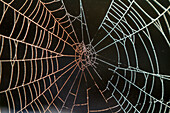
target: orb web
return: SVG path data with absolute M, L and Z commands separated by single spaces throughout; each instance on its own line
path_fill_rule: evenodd
M 61 113 L 70 112 L 74 113 L 79 112 L 103 112 L 111 113 L 115 112 L 136 113 L 156 113 L 160 112 L 164 113 L 169 112 L 170 106 L 169 90 L 170 82 L 170 73 L 168 69 L 169 51 L 170 44 L 169 39 L 170 30 L 169 23 L 169 0 L 160 1 L 116 0 L 111 0 L 106 12 L 101 21 L 95 34 L 92 35 L 88 19 L 90 14 L 84 5 L 87 1 L 77 0 L 78 6 L 76 14 L 67 9 L 72 6 L 64 4 L 71 1 L 59 0 L 0 0 L 0 101 L 0 112 L 56 112 Z M 101 11 L 94 12 L 100 15 Z M 95 19 L 97 22 L 98 18 L 96 15 Z M 97 7 L 96 3 L 93 7 Z

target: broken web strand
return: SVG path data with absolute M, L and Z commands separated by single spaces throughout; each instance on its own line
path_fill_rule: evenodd
M 80 0 L 80 18 L 82 33 L 82 41 L 83 41 L 81 45 L 79 46 L 83 46 L 82 48 L 84 49 L 82 50 L 86 52 L 87 50 L 86 46 L 87 48 L 88 46 L 87 46 L 83 43 L 84 41 L 84 27 L 85 25 L 86 32 L 88 37 L 87 37 L 89 41 L 89 44 L 88 44 L 90 49 L 92 49 L 94 48 L 90 46 L 92 41 L 90 41 L 90 37 L 87 25 L 86 20 L 84 13 L 83 4 L 82 6 L 82 1 Z M 82 74 L 81 75 L 79 82 L 79 83 L 76 94 L 72 94 L 75 95 L 75 98 L 73 106 L 71 110 L 72 113 L 75 106 L 82 106 L 86 105 L 87 107 L 87 111 L 88 113 L 91 112 L 89 104 L 89 96 L 88 91 L 91 89 L 89 88 L 86 89 L 87 95 L 87 103 L 75 105 L 76 99 L 79 89 L 82 79 Z M 82 69 L 82 72 L 83 73 L 86 84 L 86 87 L 88 83 L 87 82 L 86 77 L 88 75 L 88 77 L 90 73 L 90 76 L 94 82 L 95 85 L 98 89 L 100 93 L 104 99 L 106 103 L 107 103 L 107 102 L 103 94 L 102 95 L 102 91 L 99 88 L 92 75 L 88 69 L 88 66 L 84 65 L 85 67 L 85 70 L 88 70 L 88 74 L 87 75 L 85 75 L 84 69 Z M 92 110 L 92 112 L 105 111 L 110 110 L 116 107 L 117 107 L 119 106 L 114 106 L 112 107 L 108 106 L 108 108 L 96 110 Z M 100 75 L 97 72 L 95 68 L 94 70 L 94 65 L 88 65 L 92 67 L 95 72 L 99 77 L 101 79 Z M 95 53 L 96 52 L 92 53 L 95 54 Z
M 140 87 L 139 87 L 132 82 L 131 83 L 132 79 L 131 77 L 131 80 L 128 80 L 126 77 L 126 72 L 129 71 L 133 74 L 132 75 L 136 73 L 140 73 L 144 74 L 145 77 L 147 75 L 148 76 L 152 76 L 161 78 L 161 82 L 163 83 L 163 80 L 162 79 L 170 80 L 167 78 L 169 77 L 165 78 L 167 77 L 162 77 L 163 75 L 149 73 L 142 70 L 131 67 L 127 68 L 124 68 L 118 67 L 114 65 L 100 59 L 97 59 L 100 61 L 107 64 L 108 65 L 109 65 L 115 68 L 115 70 L 111 69 L 108 69 L 119 75 L 118 78 L 120 76 L 124 79 L 130 83 L 128 84 L 135 85 L 135 87 L 136 87 L 142 91 L 140 92 L 144 92 L 146 94 L 145 95 L 149 96 L 156 101 L 157 101 L 163 104 L 167 107 L 168 106 L 169 108 L 169 106 L 165 104 L 167 103 L 162 103 L 162 101 L 155 98 L 156 97 L 151 96 L 151 94 L 146 92 L 145 91 L 144 89 L 143 91 L 143 88 L 145 89 L 146 85 L 147 85 L 147 82 L 144 83 L 146 84 L 144 86 L 142 89 L 140 89 Z M 124 70 L 125 71 L 125 75 L 122 75 L 117 72 L 117 70 Z M 111 77 L 111 80 L 107 83 L 110 84 L 112 83 L 110 82 L 112 79 Z M 118 79 L 117 81 L 116 85 L 118 83 Z M 148 77 L 146 79 L 146 80 L 147 81 Z M 109 87 L 105 88 L 108 89 L 108 88 Z M 124 91 L 125 90 L 121 91 L 124 92 Z M 162 88 L 163 90 L 163 87 Z M 164 93 L 164 90 L 163 91 Z
M 87 109 L 88 113 L 91 112 L 99 112 L 108 111 L 108 110 L 112 112 L 112 109 L 117 107 L 119 106 L 111 106 L 113 107 L 109 106 L 108 107 L 108 108 L 94 110 L 90 110 L 89 102 L 89 98 L 88 94 L 90 93 L 88 93 L 91 88 L 87 88 Z M 88 84 L 86 78 L 87 75 L 89 76 L 89 74 L 94 83 L 94 86 L 97 87 L 98 91 L 99 90 L 101 96 L 102 94 L 102 98 L 106 101 L 104 102 L 108 103 L 103 93 L 100 89 L 98 85 L 97 84 L 97 83 L 90 72 L 87 66 L 86 67 L 87 72 L 88 70 L 88 74 L 87 74 L 86 76 L 84 72 L 84 77 L 86 82 L 86 86 Z M 90 65 L 90 66 L 101 80 L 102 80 L 101 76 L 100 75 L 95 68 L 96 68 L 95 64 L 94 64 Z M 94 40 L 90 40 L 89 36 L 90 37 L 88 32 L 87 30 L 88 35 L 89 43 L 90 46 L 91 44 L 91 49 L 95 49 L 94 48 L 92 45 L 92 41 Z M 84 12 L 83 10 L 83 16 L 85 17 Z M 88 28 L 86 24 L 86 26 L 86 31 Z M 95 50 L 93 54 L 96 54 Z M 98 64 L 95 62 L 94 62 L 94 63 Z M 83 19 L 85 20 L 87 19 Z
M 93 53 L 91 54 L 96 54 L 96 53 L 93 46 L 92 45 L 93 40 L 91 40 L 89 32 L 87 22 L 86 24 L 86 19 L 83 6 L 82 1 L 83 0 L 80 0 L 80 16 L 81 20 L 80 18 L 81 22 L 82 36 L 82 41 L 84 44 L 84 28 L 87 34 L 87 36 L 89 43 L 88 41 L 88 46 L 85 47 L 86 50 L 84 51 L 88 51 L 87 48 L 89 47 L 91 49 L 90 52 L 93 48 Z M 94 60 L 94 64 L 88 64 L 93 67 L 92 68 L 98 76 L 101 80 L 102 78 L 101 77 L 95 68 L 96 68 L 95 63 L 96 63 Z M 85 29 L 84 27 L 85 25 Z
M 165 77 L 167 75 L 162 75 Z M 155 75 L 157 76 L 157 74 L 152 74 Z M 167 76 L 165 79 L 168 78 Z M 159 75 L 159 77 L 160 77 L 160 76 Z
M 91 87 L 95 86 L 98 90 L 100 94 L 107 104 L 109 102 L 107 101 L 111 98 L 110 97 L 106 99 L 106 98 L 103 93 L 107 90 L 105 88 L 102 92 L 102 89 L 101 91 L 98 85 L 97 84 L 97 83 L 93 77 L 93 76 L 89 70 L 87 66 L 86 69 L 88 73 L 85 75 L 84 73 L 85 76 L 83 77 L 86 78 L 86 76 L 90 76 L 94 83 L 94 85 L 93 85 L 88 88 L 87 89 L 87 95 L 90 89 L 91 91 Z M 107 105 L 108 107 L 107 108 L 92 110 L 91 109 L 88 111 L 93 112 L 99 112 L 108 111 L 108 110 L 112 112 L 113 112 L 112 109 L 119 107 L 120 107 L 120 109 L 119 109 L 115 112 L 120 112 L 121 111 L 121 106 L 119 102 L 117 101 L 118 104 L 114 106 L 111 106 Z M 105 85 L 101 80 L 101 85 L 102 83 L 105 87 Z M 85 79 L 86 83 L 87 84 L 88 84 L 86 79 Z M 88 106 L 89 109 L 89 104 L 87 104 Z M 111 93 L 112 92 L 108 91 L 109 92 Z
M 89 95 L 88 97 L 89 89 L 90 91 L 92 86 L 88 88 L 87 86 L 88 82 L 87 84 L 87 79 L 84 80 L 86 80 L 86 84 L 87 90 L 86 89 L 87 93 L 87 105 L 88 113 L 92 111 L 94 112 L 103 111 L 108 111 L 108 110 L 112 112 L 111 108 L 114 108 L 119 106 L 114 106 L 112 107 L 108 106 L 108 108 L 95 110 L 90 110 L 89 105 Z M 87 72 L 88 76 L 90 76 L 94 83 L 94 86 L 99 90 L 100 94 L 106 103 L 108 103 L 103 93 L 100 89 L 95 80 L 93 77 L 93 76 L 90 72 L 88 68 L 87 66 L 86 69 L 88 73 Z M 85 79 L 87 75 L 84 74 L 85 77 Z
M 88 51 L 86 47 L 91 47 L 89 48 L 94 50 L 95 51 L 91 54 L 95 54 L 96 57 L 96 53 L 93 46 L 92 45 L 93 40 L 91 40 L 88 28 L 86 21 L 86 19 L 83 7 L 82 0 L 80 0 L 80 14 L 81 22 L 82 36 L 82 40 L 84 43 L 84 30 L 83 32 L 84 28 L 84 24 L 85 25 L 85 29 L 87 34 L 87 37 L 89 42 L 88 45 L 90 45 L 85 47 L 86 50 L 84 51 Z M 95 64 L 90 64 L 91 67 L 92 65 L 92 68 L 101 80 L 103 79 L 101 77 L 95 68 L 96 67 Z M 95 61 L 93 62 L 95 63 Z M 86 23 L 83 23 L 84 22 Z
M 114 42 L 99 50 L 96 52 L 98 53 L 109 47 L 110 47 L 115 44 L 116 46 L 116 43 L 121 43 L 123 45 L 125 44 L 120 41 L 126 40 L 126 38 L 130 38 L 132 35 L 136 34 L 141 31 L 145 29 L 147 29 L 148 26 L 152 24 L 156 21 L 162 16 L 166 14 L 165 13 L 169 10 L 169 6 L 166 10 L 166 8 L 163 9 L 165 10 L 162 14 L 158 14 L 160 15 L 155 19 L 151 18 L 152 21 L 148 24 L 142 28 L 141 28 L 137 31 L 136 31 L 128 36 L 129 35 L 124 34 L 125 33 L 120 29 L 119 24 L 119 23 L 121 24 L 121 20 L 121 19 L 118 19 L 119 22 L 118 23 L 114 23 L 114 27 L 115 28 L 112 28 L 104 22 L 105 21 L 107 20 L 111 22 L 112 23 L 110 19 L 108 18 L 108 14 L 111 12 L 107 11 L 109 12 L 107 13 L 105 18 L 102 23 L 100 27 L 101 27 L 107 32 L 107 36 L 106 36 L 93 47 L 95 47 L 102 42 L 103 42 L 104 39 L 108 36 L 110 36 L 114 41 Z M 153 73 L 142 71 L 138 67 L 136 68 L 129 65 L 129 60 L 128 56 L 127 57 L 128 61 L 128 65 L 129 68 L 121 68 L 121 67 L 114 66 L 116 69 L 113 71 L 117 71 L 115 70 L 117 69 L 121 69 L 125 71 L 127 70 L 132 71 L 134 72 L 147 74 L 155 76 L 155 77 L 159 77 L 162 85 L 162 96 L 160 100 L 156 99 L 156 103 L 157 101 L 161 103 L 160 111 L 161 111 L 162 105 L 162 104 L 166 106 L 167 107 L 166 103 L 163 103 L 163 94 L 164 96 L 163 92 L 164 92 L 163 80 L 169 80 L 169 76 L 165 77 L 167 75 L 157 74 L 155 74 L 154 68 L 152 68 L 153 72 Z M 117 32 L 113 29 L 117 29 L 123 33 L 124 35 L 126 37 L 121 38 L 121 36 L 119 40 L 115 39 L 111 36 L 111 33 L 112 31 Z M 103 25 L 107 25 L 105 26 L 110 27 L 111 31 L 109 32 L 107 31 Z M 110 63 L 104 61 L 98 58 L 96 58 L 100 61 L 107 64 L 108 65 L 110 65 Z M 123 18 L 124 20 L 123 19 L 122 22 L 123 22 L 127 23 L 126 19 L 123 17 L 125 16 L 121 16 L 122 20 Z M 143 42 L 144 45 L 147 52 L 149 59 L 150 57 L 150 56 L 147 50 L 145 43 Z M 158 63 L 156 59 L 157 64 L 157 70 L 159 74 L 159 69 Z M 150 61 L 151 65 L 153 65 L 152 62 L 151 58 Z M 152 92 L 153 88 L 153 86 L 152 86 L 150 93 Z M 155 55 L 155 58 L 157 59 L 156 54 L 154 51 Z M 131 6 L 134 1 L 133 1 L 130 4 Z M 140 36 L 141 40 L 142 40 L 141 36 L 139 35 L 141 34 L 137 34 Z M 134 7 L 130 7 L 128 9 L 132 8 Z M 129 10 L 126 10 L 126 14 L 127 12 Z M 154 97 L 150 97 L 153 99 L 153 98 L 155 99 Z M 131 69 L 129 70 L 130 67 L 131 68 L 133 69 Z M 112 5 L 114 2 L 113 0 Z M 146 11 L 145 14 L 147 15 Z M 140 8 L 138 4 L 139 9 Z M 116 27 L 117 25 L 118 27 L 118 28 Z M 134 55 L 137 56 L 137 55 L 138 54 Z M 114 65 L 112 64 L 111 64 L 112 66 Z M 153 78 L 153 80 L 154 80 L 154 76 Z M 121 7 L 120 4 L 119 6 Z M 112 6 L 109 7 L 111 8 Z M 124 47 L 126 48 L 125 45 Z M 135 4 L 137 4 L 136 2 Z M 112 9 L 108 9 L 110 10 Z M 148 36 L 147 34 L 146 36 Z M 127 55 L 128 55 L 127 53 L 126 56 Z M 154 86 L 154 82 L 153 83 Z M 146 93 L 145 91 L 144 93 Z M 151 96 L 150 94 L 149 96 Z M 129 17 L 129 14 L 128 15 Z M 165 16 L 164 17 L 165 19 Z M 149 36 L 150 38 L 150 35 Z M 152 41 L 151 42 L 152 44 Z M 117 49 L 117 46 L 116 47 Z M 137 57 L 136 58 L 137 60 Z M 119 62 L 118 63 L 119 65 Z M 135 68 L 135 71 L 134 70 Z M 154 111 L 154 108 L 153 109 Z M 148 111 L 149 113 L 149 110 Z
M 91 45 L 91 42 L 89 33 L 87 25 L 86 20 L 84 13 L 83 4 L 82 6 L 82 1 L 80 0 L 80 18 L 81 22 L 80 20 L 81 24 L 81 28 L 82 32 L 81 31 L 82 35 L 82 46 L 84 46 L 83 49 L 83 51 L 87 51 L 87 49 L 84 43 L 84 25 L 86 30 L 88 40 L 90 45 Z M 81 106 L 86 105 L 87 107 L 87 112 L 89 113 L 90 110 L 89 105 L 89 99 L 88 90 L 91 88 L 86 89 L 87 91 L 87 103 L 85 103 L 81 105 L 77 105 L 77 106 Z M 77 89 L 77 91 L 75 95 L 76 96 L 77 96 L 79 89 L 82 77 L 82 73 L 80 78 L 79 82 L 79 85 Z M 87 82 L 85 72 L 84 74 L 84 70 L 83 68 L 82 72 L 83 73 L 86 84 L 87 87 Z M 72 113 L 75 105 L 76 99 L 76 98 L 75 96 L 74 104 L 71 110 Z M 85 69 L 87 69 L 88 68 L 85 64 Z M 93 79 L 94 82 L 94 79 L 92 78 Z M 96 83 L 95 85 L 97 85 Z M 99 88 L 98 86 L 97 88 Z M 88 71 L 89 73 L 89 70 Z M 91 76 L 92 77 L 92 74 Z

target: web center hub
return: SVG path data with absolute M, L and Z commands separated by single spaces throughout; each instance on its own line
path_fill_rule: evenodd
M 76 62 L 78 66 L 81 70 L 83 70 L 89 66 L 95 66 L 96 58 L 96 52 L 93 46 L 90 44 L 85 45 L 83 41 L 82 43 L 77 44 L 76 49 L 76 53 L 75 53 L 76 55 L 75 56 Z

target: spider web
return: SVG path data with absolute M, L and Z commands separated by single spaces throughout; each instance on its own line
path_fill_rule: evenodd
M 83 5 L 84 1 L 80 0 L 78 3 L 79 11 L 78 15 L 71 14 L 68 9 L 69 6 L 64 4 L 68 1 L 58 0 L 0 0 L 0 89 L 0 107 L 3 113 L 5 107 L 7 112 L 74 112 L 72 113 L 81 112 L 131 112 L 169 112 L 170 105 L 169 90 L 168 92 L 170 76 L 166 66 L 168 60 L 170 43 L 169 40 L 170 29 L 169 24 L 169 1 L 144 1 L 126 0 L 124 1 L 112 0 L 106 13 L 94 36 L 90 35 L 90 30 L 88 26 L 88 20 Z

